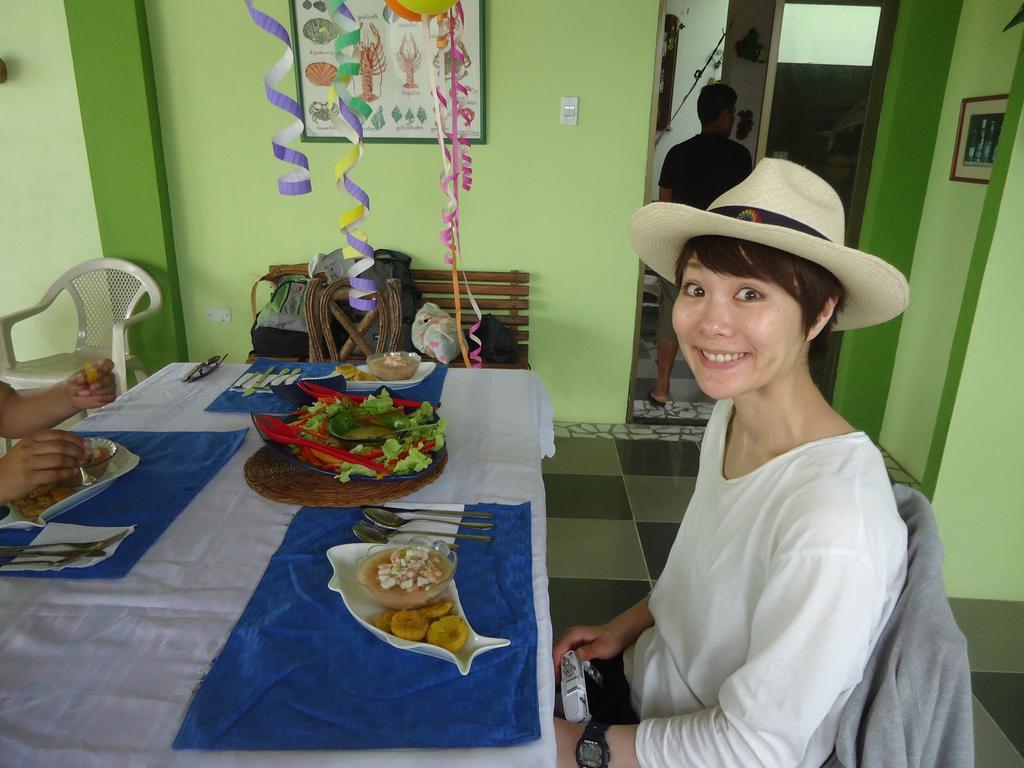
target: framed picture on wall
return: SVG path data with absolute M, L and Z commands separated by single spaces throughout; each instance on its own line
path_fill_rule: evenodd
M 951 180 L 985 184 L 989 183 L 997 150 L 1008 100 L 1008 94 L 968 98 L 962 100 L 950 177 Z
M 451 57 L 447 16 L 432 17 L 426 37 L 421 22 L 408 21 L 394 14 L 383 0 L 347 0 L 346 6 L 361 25 L 360 45 L 354 54 L 360 60 L 360 75 L 351 79 L 348 92 L 366 102 L 374 111 L 363 123 L 364 139 L 369 142 L 427 143 L 437 141 L 436 121 L 431 88 L 431 68 L 443 94 L 450 88 Z M 343 131 L 336 125 L 338 107 L 327 103 L 328 89 L 337 73 L 334 43 L 338 31 L 330 16 L 331 0 L 289 0 L 298 100 L 304 111 L 303 141 L 345 141 Z M 478 144 L 485 143 L 483 0 L 462 0 L 465 21 L 461 33 L 460 81 L 470 90 L 464 101 L 469 124 L 463 123 L 464 136 Z

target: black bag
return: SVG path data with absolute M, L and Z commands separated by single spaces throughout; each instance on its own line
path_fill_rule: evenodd
M 491 314 L 484 314 L 475 335 L 481 340 L 481 353 L 484 361 L 494 363 L 516 363 L 518 359 L 518 352 L 511 329 Z M 467 330 L 466 337 L 471 349 L 476 345 L 469 339 Z
M 304 332 L 286 330 L 270 327 L 259 327 L 254 323 L 251 329 L 252 355 L 257 357 L 286 358 L 302 361 L 308 360 L 308 334 Z
M 399 350 L 414 351 L 411 339 L 411 328 L 422 294 L 413 281 L 411 270 L 412 257 L 405 253 L 389 249 L 375 249 L 374 254 L 374 265 L 359 276 L 374 280 L 378 288 L 382 288 L 388 279 L 398 279 L 401 284 L 401 305 L 403 325 L 399 340 Z M 376 339 L 376 323 L 367 336 Z
M 308 359 L 308 335 L 305 330 L 304 295 L 308 278 L 296 275 L 285 275 L 279 279 L 269 300 L 260 310 L 251 328 L 252 355 L 261 357 L 302 359 Z

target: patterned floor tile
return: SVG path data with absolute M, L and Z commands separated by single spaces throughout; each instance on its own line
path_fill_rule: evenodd
M 627 493 L 634 517 L 638 521 L 648 522 L 677 523 L 681 521 L 694 490 L 695 478 L 682 477 L 628 476 L 624 478 Z
M 633 520 L 622 476 L 572 475 L 545 474 L 543 478 L 545 486 L 547 514 L 548 518 L 584 518 Z
M 542 471 L 546 474 L 622 475 L 617 452 L 613 443 L 609 440 L 578 440 L 556 436 L 555 440 L 556 456 L 542 460 Z
M 693 443 L 685 441 L 670 443 L 665 441 L 643 440 L 616 440 L 616 446 L 618 450 L 623 473 L 630 476 L 650 475 L 695 477 L 699 464 L 699 450 Z
M 1024 768 L 1024 758 L 1014 747 L 1012 743 L 981 704 L 975 696 L 973 703 L 973 717 L 975 745 L 975 765 L 979 768 Z
M 646 440 L 653 439 L 673 441 L 683 440 L 698 443 L 703 439 L 704 426 L 689 426 L 660 423 L 648 424 L 597 424 L 570 422 L 554 422 L 555 437 L 577 439 L 583 438 L 624 439 L 637 439 Z
M 975 671 L 1024 673 L 1024 603 L 1003 601 L 950 598 L 949 603 L 959 626 L 967 638 L 971 667 Z
M 649 574 L 652 579 L 660 578 L 679 527 L 679 523 L 649 523 L 637 522 L 637 528 Z
M 635 524 L 631 521 L 621 520 L 595 520 L 548 518 L 548 540 L 547 565 L 549 578 L 580 578 L 645 580 L 649 578 L 643 559 L 643 555 Z
M 1022 702 L 1024 702 L 1024 674 L 1015 674 L 975 672 L 971 676 L 974 695 L 1010 741 L 1019 752 L 1024 753 L 1024 716 L 1022 716 Z
M 633 605 L 649 593 L 650 589 L 649 581 L 643 580 L 575 579 L 550 578 L 549 585 L 552 623 L 556 640 L 569 627 L 582 624 L 593 625 L 602 624 Z

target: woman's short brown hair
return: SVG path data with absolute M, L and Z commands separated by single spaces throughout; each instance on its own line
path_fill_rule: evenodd
M 715 235 L 694 237 L 685 244 L 676 264 L 676 281 L 681 285 L 683 272 L 691 259 L 697 258 L 701 265 L 718 274 L 751 278 L 773 283 L 784 289 L 800 306 L 805 334 L 811 330 L 830 298 L 836 298 L 836 307 L 830 320 L 816 339 L 825 339 L 845 302 L 845 288 L 831 272 L 815 263 L 778 249 L 750 241 Z

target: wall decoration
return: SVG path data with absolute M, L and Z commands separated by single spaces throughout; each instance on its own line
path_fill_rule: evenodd
M 950 176 L 950 180 L 986 184 L 990 181 L 1008 100 L 1008 94 L 968 98 L 962 100 Z
M 447 12 L 432 17 L 426 37 L 420 20 L 413 21 L 395 12 L 395 0 L 347 0 L 346 5 L 360 25 L 360 43 L 354 56 L 359 64 L 359 75 L 347 83 L 348 93 L 369 105 L 373 111 L 363 124 L 363 141 L 434 142 L 438 133 L 431 89 L 430 67 L 434 67 L 435 77 L 441 84 L 450 80 L 452 59 Z M 297 92 L 304 116 L 303 141 L 345 141 L 337 119 L 337 105 L 329 102 L 327 93 L 336 76 L 335 44 L 338 31 L 330 16 L 330 9 L 309 0 L 290 0 L 296 67 Z M 461 102 L 462 115 L 470 121 L 461 129 L 463 137 L 477 143 L 485 143 L 483 27 L 484 0 L 462 0 L 463 14 L 456 14 L 458 51 L 455 57 L 458 78 L 467 91 Z M 448 0 L 429 0 L 443 4 Z

